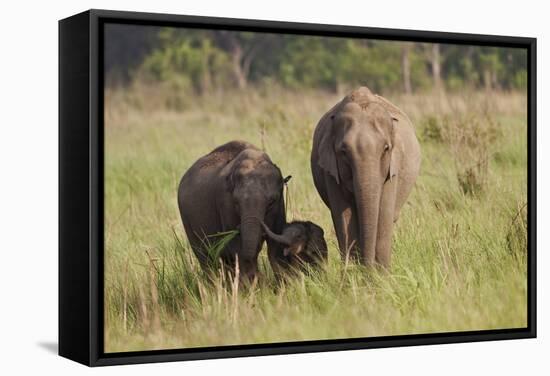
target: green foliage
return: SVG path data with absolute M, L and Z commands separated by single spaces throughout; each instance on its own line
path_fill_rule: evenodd
M 419 136 L 422 141 L 428 141 L 443 142 L 445 141 L 446 133 L 445 125 L 447 124 L 447 119 L 432 115 L 430 115 L 423 119 L 420 125 L 421 132 Z
M 285 38 L 286 44 L 284 52 L 285 56 L 280 63 L 279 73 L 283 84 L 293 87 L 297 87 L 302 85 L 310 87 L 335 87 L 338 76 L 334 76 L 335 66 L 339 50 L 332 50 L 327 42 L 333 41 L 318 37 L 313 37 L 309 39 L 292 36 Z M 345 44 L 336 46 L 332 43 L 333 47 L 346 48 Z
M 231 231 L 222 232 L 211 235 L 209 237 L 209 244 L 206 244 L 206 247 L 209 258 L 211 260 L 212 264 L 216 265 L 219 260 L 220 254 L 229 243 L 239 234 L 239 230 L 229 230 Z M 214 240 L 210 242 L 210 239 Z
M 368 86 L 378 92 L 394 89 L 398 88 L 401 83 L 400 58 L 400 46 L 396 43 L 391 43 L 375 41 L 366 44 L 358 42 L 350 42 L 348 60 L 344 66 L 344 82 L 357 86 L 357 82 Z
M 523 89 L 527 88 L 527 80 L 528 76 L 527 71 L 526 69 L 522 69 L 518 71 L 517 71 L 513 77 L 513 78 L 510 84 L 511 87 Z
M 526 82 L 522 79 L 527 77 L 527 59 L 526 50 L 507 48 L 444 45 L 443 54 L 443 73 L 449 89 L 458 89 L 468 87 L 479 87 L 503 89 L 522 89 L 526 88 Z
M 416 48 L 411 49 L 409 58 L 411 67 L 410 66 L 411 74 L 411 83 L 413 90 L 422 91 L 431 87 L 432 83 L 432 79 L 427 68 L 427 64 L 426 59 L 421 49 L 417 45 Z M 401 65 L 400 63 L 399 68 L 402 69 Z
M 284 54 L 279 67 L 279 75 L 281 82 L 285 85 L 296 88 L 303 87 L 321 87 L 335 90 L 341 85 L 368 85 L 372 89 L 378 91 L 388 88 L 396 88 L 400 81 L 399 58 L 400 54 L 399 45 L 380 42 L 371 42 L 369 48 L 360 41 L 349 39 L 318 37 L 312 37 L 308 38 L 292 36 L 286 38 Z M 384 64 L 379 63 L 384 60 Z
M 181 37 L 174 33 L 174 29 L 163 29 L 159 39 L 163 42 L 163 46 L 155 50 L 143 61 L 140 71 L 146 79 L 172 83 L 184 90 L 190 88 L 200 93 L 210 90 L 214 87 L 227 87 L 230 68 L 228 56 L 224 51 L 214 45 L 208 34 L 198 31 L 191 31 L 185 37 Z

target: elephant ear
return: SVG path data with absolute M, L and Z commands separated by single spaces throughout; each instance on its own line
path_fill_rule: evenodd
M 321 138 L 318 148 L 319 166 L 335 178 L 337 184 L 340 184 L 340 179 L 334 146 L 332 121 L 335 115 L 331 115 L 325 117 L 321 122 L 328 122 L 320 126 L 324 125 L 325 131 Z
M 226 177 L 226 182 L 225 186 L 227 191 L 232 193 L 235 188 L 236 182 L 236 172 L 238 168 L 240 165 L 241 159 L 238 158 L 234 159 L 228 167 L 230 167 Z
M 231 171 L 226 177 L 226 190 L 229 192 L 233 192 L 235 186 L 233 176 L 233 171 Z
M 388 175 L 387 180 L 391 182 L 393 178 L 397 175 L 397 161 L 396 146 L 397 148 L 396 141 L 396 135 L 395 137 L 396 129 L 395 130 L 398 120 L 397 116 L 391 115 L 392 120 L 391 135 L 390 140 L 391 138 L 392 146 L 390 152 L 390 159 Z

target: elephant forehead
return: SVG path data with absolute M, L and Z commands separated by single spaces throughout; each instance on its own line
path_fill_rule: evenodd
M 298 225 L 294 224 L 296 225 L 291 225 L 284 229 L 283 233 L 288 236 L 297 237 L 298 237 L 306 232 L 302 225 Z
M 278 170 L 269 162 L 265 160 L 251 159 L 243 159 L 239 165 L 238 169 L 238 173 L 242 175 L 248 175 L 263 176 L 267 177 L 279 175 Z
M 240 153 L 240 157 L 244 160 L 248 160 L 252 162 L 259 162 L 269 160 L 269 158 L 263 151 L 256 149 L 249 148 L 244 150 Z
M 354 103 L 350 103 L 342 108 L 342 111 L 337 115 L 340 123 L 346 124 L 346 128 L 353 128 L 354 125 L 358 125 L 358 131 L 362 128 L 369 126 L 383 133 L 391 128 L 392 122 L 390 113 L 381 105 L 372 101 L 366 107 L 361 107 Z
M 237 172 L 240 177 L 239 181 L 242 187 L 253 191 L 274 192 L 278 191 L 282 185 L 282 177 L 278 169 L 268 163 L 253 164 L 243 163 L 240 167 Z
M 340 109 L 339 113 L 341 116 L 364 117 L 372 118 L 373 117 L 380 117 L 389 118 L 391 117 L 390 113 L 386 107 L 381 103 L 377 101 L 368 100 L 370 101 L 359 102 L 351 101 L 343 104 L 343 105 Z
M 339 116 L 342 117 L 346 117 L 357 118 L 363 116 L 364 114 L 363 108 L 357 103 L 355 102 L 349 102 L 344 104 L 341 108 L 339 112 Z
M 242 174 L 242 173 L 246 173 L 254 171 L 258 166 L 261 162 L 255 159 L 247 158 L 246 159 L 242 159 L 240 164 L 239 165 L 238 172 Z

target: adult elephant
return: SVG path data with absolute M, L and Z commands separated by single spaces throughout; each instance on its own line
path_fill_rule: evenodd
M 250 143 L 239 141 L 233 141 L 220 146 L 196 161 L 182 177 L 178 191 L 178 203 L 183 225 L 191 246 L 203 269 L 209 270 L 211 263 L 209 252 L 209 245 L 214 240 L 212 236 L 222 232 L 239 229 L 239 234 L 221 252 L 219 256 L 225 264 L 232 268 L 236 265 L 237 256 L 241 277 L 249 281 L 253 280 L 257 273 L 257 258 L 265 239 L 262 226 L 262 221 L 276 232 L 282 232 L 286 222 L 283 192 L 284 180 L 279 169 L 266 154 Z M 283 246 L 275 241 L 267 239 L 270 264 L 277 273 L 280 265 L 284 263 Z
M 360 260 L 365 265 L 379 264 L 389 268 L 391 255 L 391 241 L 393 225 L 413 186 L 419 173 L 421 157 L 420 148 L 413 126 L 408 118 L 401 110 L 384 98 L 374 94 L 366 87 L 360 87 L 346 96 L 323 116 L 315 129 L 311 157 L 311 165 L 314 183 L 322 199 L 330 210 L 342 257 L 346 259 L 350 257 Z

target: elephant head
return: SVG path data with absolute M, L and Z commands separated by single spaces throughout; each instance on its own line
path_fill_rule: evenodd
M 396 131 L 398 118 L 391 113 L 387 104 L 367 88 L 363 86 L 348 95 L 322 118 L 319 124 L 324 130 L 318 145 L 318 164 L 336 183 L 342 196 L 351 197 L 354 225 L 358 235 L 358 244 L 353 245 L 357 255 L 366 264 L 371 264 L 376 261 L 385 265 L 389 263 L 389 254 L 395 202 L 395 180 L 399 170 L 400 156 L 398 152 L 399 137 Z
M 264 152 L 256 149 L 246 149 L 237 156 L 227 168 L 225 190 L 229 197 L 225 200 L 225 205 L 230 205 L 229 210 L 222 210 L 225 216 L 232 216 L 233 218 L 222 218 L 222 222 L 229 223 L 236 223 L 240 230 L 240 245 L 238 255 L 241 274 L 250 280 L 254 278 L 257 272 L 257 256 L 261 248 L 264 239 L 261 224 L 264 221 L 274 228 L 281 230 L 286 222 L 283 193 L 283 185 L 289 179 L 283 179 L 280 169 L 274 164 Z
M 307 265 L 318 266 L 327 260 L 328 254 L 327 246 L 322 228 L 312 222 L 306 221 L 293 221 L 285 226 L 281 234 L 275 234 L 264 222 L 262 224 L 266 233 L 269 238 L 283 246 L 283 255 L 287 258 L 289 265 L 297 267 Z

